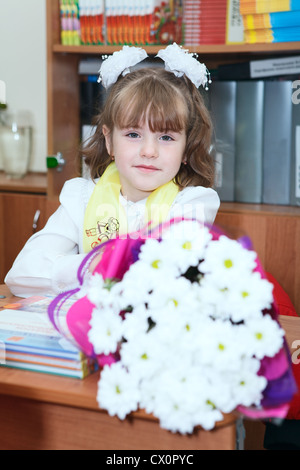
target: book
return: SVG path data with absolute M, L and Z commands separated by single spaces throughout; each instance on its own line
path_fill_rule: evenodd
M 183 23 L 184 21 L 184 40 L 185 44 L 235 44 L 244 42 L 243 31 L 243 22 L 239 10 L 239 0 L 214 0 L 216 1 L 204 0 L 198 1 L 186 0 L 184 4 Z
M 254 14 L 243 15 L 242 18 L 245 30 L 250 30 L 263 29 L 267 28 L 269 29 L 281 27 L 289 27 L 296 26 L 300 25 L 300 9 L 295 11 L 273 12 L 270 13 Z
M 300 41 L 300 26 L 294 26 L 292 27 L 279 27 L 260 29 L 253 29 L 244 31 L 244 37 L 245 43 L 249 44 L 258 43 L 266 43 L 289 42 Z
M 242 15 L 249 14 L 263 13 L 276 12 L 289 11 L 300 10 L 300 0 L 240 0 L 240 12 Z
M 226 24 L 226 44 L 240 44 L 244 43 L 244 25 L 242 16 L 240 13 L 240 0 L 227 0 L 227 16 L 226 14 L 227 19 Z
M 184 43 L 189 45 L 198 44 L 224 44 L 226 41 L 226 30 L 227 8 L 227 1 L 221 0 L 216 0 L 212 1 L 206 0 L 196 1 L 190 0 L 186 0 L 184 4 L 183 22 L 184 24 Z
M 60 360 L 51 358 L 51 360 L 45 356 L 39 355 L 22 354 L 17 352 L 5 351 L 4 361 L 2 361 L 1 366 L 18 369 L 29 370 L 49 374 L 81 379 L 85 378 L 92 373 L 97 371 L 97 367 L 95 362 L 88 358 L 82 361 Z
M 300 87 L 300 82 L 298 79 L 298 83 L 293 83 L 296 88 L 292 96 L 292 123 L 291 127 L 292 131 L 291 146 L 291 162 L 290 185 L 290 204 L 294 206 L 300 206 L 300 106 L 299 91 L 296 89 Z
M 83 378 L 97 370 L 98 366 L 96 361 L 85 356 L 71 341 L 60 334 L 51 323 L 47 313 L 48 307 L 53 298 L 45 297 L 31 297 L 29 298 L 20 300 L 13 304 L 6 305 L 4 310 L 0 310 L 0 332 L 1 356 L 2 360 L 0 362 L 1 366 L 32 370 L 44 373 L 49 373 L 57 375 L 64 375 L 76 378 Z M 73 302 L 70 298 L 66 308 Z
M 104 32 L 105 27 L 104 14 L 104 0 L 78 0 L 77 3 L 78 15 L 80 34 L 80 41 L 82 45 L 100 45 L 105 43 Z
M 152 12 L 150 26 L 150 44 L 171 44 L 175 41 L 178 45 L 183 43 L 183 0 L 174 1 L 174 0 L 165 1 L 159 0 L 153 0 L 154 6 Z
M 78 379 L 83 379 L 92 373 L 97 371 L 96 369 L 92 371 L 88 370 L 87 371 L 83 368 L 80 370 L 74 370 L 63 368 L 32 364 L 28 364 L 24 362 L 20 362 L 8 360 L 3 364 L 1 364 L 1 367 L 5 367 L 24 370 L 28 370 L 36 372 L 67 377 Z
M 268 204 L 283 204 L 288 205 L 290 202 L 290 182 L 291 160 L 291 136 L 292 114 L 292 81 L 275 80 L 265 82 L 264 101 L 264 121 L 263 126 L 264 130 L 263 151 L 263 195 L 262 202 Z
M 237 81 L 236 100 L 237 105 L 236 112 L 236 137 L 235 144 L 236 148 L 235 169 L 235 200 L 239 202 L 252 203 L 262 203 L 262 166 L 263 144 L 263 125 L 264 103 L 264 81 L 260 80 L 256 81 Z
M 52 357 L 58 357 L 68 359 L 72 359 L 77 361 L 85 358 L 83 354 L 69 341 L 63 337 L 54 327 L 51 323 L 46 313 L 40 313 L 36 311 L 5 309 L 0 311 L 0 340 L 5 343 L 7 350 L 31 353 L 42 354 Z
M 236 115 L 236 89 L 237 83 L 234 81 L 214 81 L 210 86 L 210 110 L 214 128 L 214 140 L 216 168 L 215 188 L 219 195 L 221 201 L 234 201 L 234 182 L 235 160 L 235 137 Z
M 116 0 L 105 0 L 105 6 L 106 28 L 106 43 L 109 45 L 140 45 L 163 44 L 170 44 L 175 42 L 182 45 L 183 39 L 183 27 L 182 23 L 183 5 L 183 0 L 172 1 L 154 0 L 128 0 L 124 1 Z

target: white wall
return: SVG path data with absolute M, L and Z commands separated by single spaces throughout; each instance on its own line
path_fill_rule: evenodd
M 46 0 L 0 0 L 0 80 L 5 80 L 7 101 L 9 107 L 18 111 L 25 110 L 30 112 L 33 122 L 33 150 L 30 165 L 30 171 L 46 171 L 47 139 L 47 100 L 46 77 Z

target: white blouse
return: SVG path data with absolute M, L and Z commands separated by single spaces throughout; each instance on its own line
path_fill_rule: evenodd
M 65 183 L 60 195 L 60 205 L 56 212 L 50 217 L 44 228 L 32 236 L 27 242 L 17 257 L 12 267 L 6 276 L 5 282 L 13 294 L 17 296 L 27 297 L 33 295 L 54 295 L 78 286 L 77 271 L 85 255 L 83 251 L 83 231 L 85 210 L 95 185 L 93 181 L 82 178 L 74 178 Z M 196 217 L 212 225 L 220 204 L 219 197 L 213 189 L 201 187 L 188 187 L 179 192 L 172 205 L 169 214 L 169 219 L 180 216 L 191 217 Z M 129 232 L 138 230 L 143 225 L 146 199 L 135 203 L 128 201 L 120 194 L 120 202 L 125 208 L 127 215 Z

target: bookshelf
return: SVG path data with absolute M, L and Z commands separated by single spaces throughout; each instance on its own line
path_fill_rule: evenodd
M 48 199 L 56 201 L 64 181 L 76 175 L 75 159 L 80 137 L 79 106 L 79 85 L 78 64 L 83 58 L 99 56 L 119 50 L 121 46 L 64 46 L 60 44 L 59 0 L 47 0 L 47 69 L 48 82 L 47 86 L 48 100 L 48 155 L 53 155 L 61 151 L 67 163 L 59 173 L 54 169 L 49 169 L 47 176 Z M 289 294 L 300 315 L 300 293 L 297 287 L 300 283 L 300 225 L 300 207 L 260 205 L 232 203 L 222 203 L 216 222 L 229 227 L 234 226 L 241 231 L 246 233 L 252 238 L 254 245 L 266 269 L 273 274 Z M 288 43 L 223 45 L 184 46 L 192 52 L 197 52 L 201 60 L 211 69 L 221 64 L 300 54 L 300 43 L 295 42 Z M 149 55 L 156 54 L 160 46 L 145 47 Z

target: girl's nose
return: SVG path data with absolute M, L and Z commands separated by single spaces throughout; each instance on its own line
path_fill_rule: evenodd
M 156 158 L 158 155 L 158 150 L 156 141 L 155 137 L 150 136 L 144 139 L 142 142 L 140 150 L 140 154 L 142 157 L 151 158 Z

